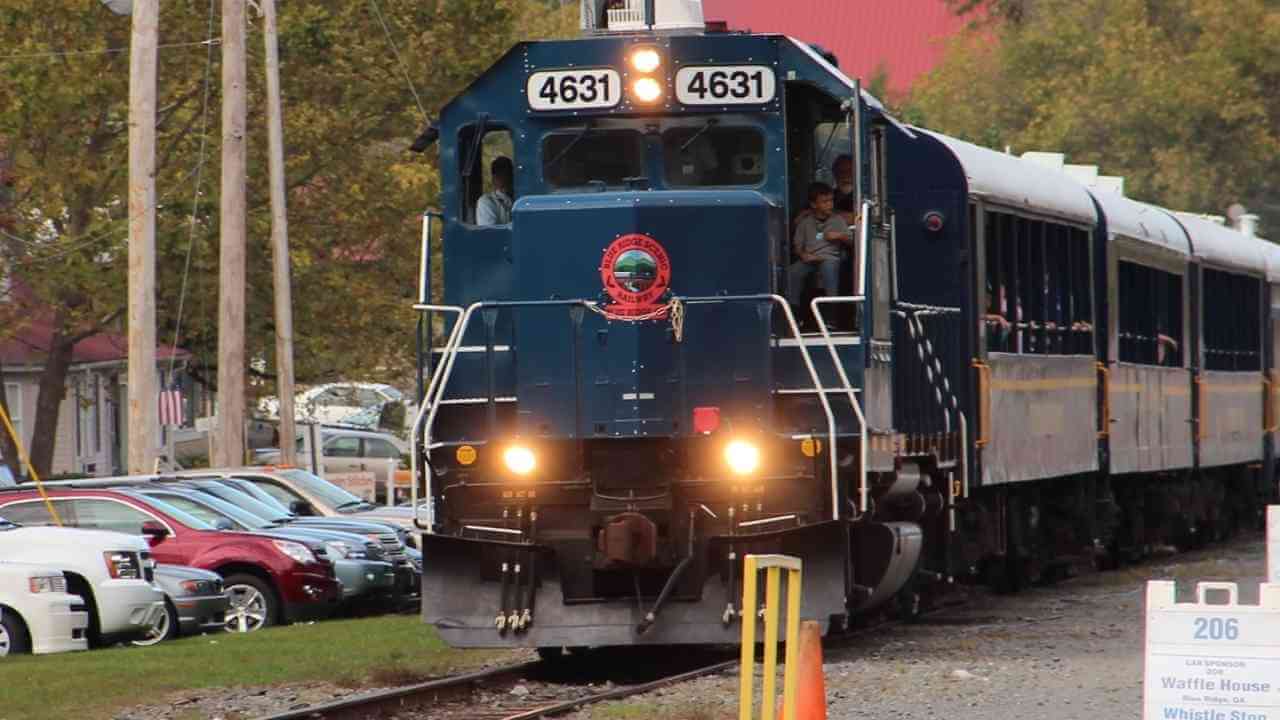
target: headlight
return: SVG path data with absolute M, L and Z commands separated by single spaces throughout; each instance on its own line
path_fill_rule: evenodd
M 64 576 L 60 575 L 54 576 L 37 576 L 29 578 L 29 589 L 31 593 L 66 593 L 66 581 Z
M 184 580 L 178 584 L 186 594 L 193 595 L 211 595 L 220 593 L 221 591 L 216 582 L 200 580 Z
M 637 71 L 643 73 L 651 73 L 656 70 L 661 64 L 661 57 L 656 49 L 647 47 L 634 50 L 630 57 L 630 63 L 632 68 Z
M 111 577 L 115 579 L 139 579 L 142 575 L 136 555 L 132 552 L 122 551 L 110 551 L 103 554 L 108 571 Z
M 317 562 L 315 555 L 304 545 L 296 542 L 280 540 L 273 540 L 272 543 L 280 552 L 292 559 L 301 564 L 309 564 Z
M 649 104 L 653 103 L 660 99 L 662 95 L 662 88 L 660 84 L 656 79 L 648 77 L 643 77 L 636 80 L 632 86 L 632 95 L 635 100 L 642 103 Z
M 759 449 L 754 444 L 741 440 L 734 440 L 725 447 L 725 459 L 732 472 L 739 475 L 745 475 L 755 472 L 759 465 L 760 457 Z
M 518 445 L 512 445 L 505 450 L 503 456 L 504 462 L 507 468 L 516 475 L 527 476 L 536 469 L 536 458 L 532 450 L 526 447 Z

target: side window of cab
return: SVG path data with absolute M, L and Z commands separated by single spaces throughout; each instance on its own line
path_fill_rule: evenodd
M 512 135 L 509 130 L 498 126 L 467 126 L 461 132 L 459 147 L 459 165 L 462 215 L 460 219 L 465 224 L 477 226 L 505 226 L 511 223 L 511 209 L 515 199 L 516 172 Z

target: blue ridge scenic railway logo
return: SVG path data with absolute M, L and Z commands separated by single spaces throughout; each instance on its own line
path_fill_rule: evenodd
M 610 311 L 625 315 L 641 315 L 660 309 L 660 300 L 670 285 L 671 269 L 669 257 L 661 244 L 650 236 L 638 233 L 620 236 L 605 250 L 600 267 L 601 279 L 606 292 L 614 302 L 610 307 Z

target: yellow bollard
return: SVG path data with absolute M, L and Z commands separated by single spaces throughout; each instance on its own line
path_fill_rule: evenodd
M 801 595 L 802 562 L 799 558 L 781 555 L 748 555 L 744 557 L 740 678 L 740 720 L 753 720 L 755 642 L 756 630 L 758 572 L 766 570 L 765 604 L 763 611 L 765 626 L 762 695 L 762 720 L 775 720 L 776 675 L 781 573 L 787 570 L 787 641 L 784 672 L 783 706 L 783 720 L 795 720 Z

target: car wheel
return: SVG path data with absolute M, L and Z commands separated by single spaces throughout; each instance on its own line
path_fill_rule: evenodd
M 144 638 L 131 641 L 134 646 L 151 646 L 167 640 L 171 640 L 177 637 L 179 620 L 176 608 L 166 596 L 165 603 L 165 612 L 157 624 Z
M 16 614 L 11 611 L 0 610 L 0 657 L 19 654 L 24 654 L 30 652 L 30 644 L 24 623 Z
M 229 632 L 251 632 L 273 625 L 277 616 L 277 603 L 274 593 L 267 583 L 255 576 L 246 574 L 230 575 L 224 579 L 224 588 L 230 598 L 230 605 L 225 616 L 225 629 Z

